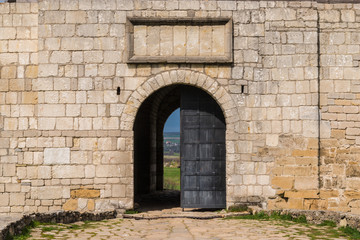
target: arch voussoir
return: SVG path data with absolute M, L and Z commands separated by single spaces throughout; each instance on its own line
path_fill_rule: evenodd
M 223 111 L 227 123 L 232 124 L 234 121 L 234 111 L 237 112 L 236 104 L 229 93 L 226 90 L 218 81 L 201 72 L 188 69 L 180 69 L 176 70 L 169 70 L 158 73 L 144 82 L 131 94 L 122 113 L 127 115 L 125 118 L 121 117 L 121 121 L 125 120 L 128 121 L 130 115 L 134 119 L 142 103 L 152 94 L 158 89 L 175 84 L 184 84 L 197 87 L 209 93 L 217 102 Z M 121 129 L 129 130 L 127 124 L 123 123 Z

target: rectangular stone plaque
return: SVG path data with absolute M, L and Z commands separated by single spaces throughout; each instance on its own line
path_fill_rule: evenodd
M 196 18 L 166 19 L 128 18 L 126 32 L 127 30 L 127 43 L 128 63 L 229 63 L 233 61 L 232 52 L 232 21 L 228 18 L 220 18 L 206 19 Z

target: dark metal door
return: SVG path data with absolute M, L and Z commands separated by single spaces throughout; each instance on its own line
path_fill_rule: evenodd
M 181 148 L 180 152 L 181 164 L 181 208 L 226 208 L 226 187 L 225 164 L 225 120 L 222 111 L 216 102 L 207 94 L 199 89 L 191 87 L 184 89 L 181 95 Z

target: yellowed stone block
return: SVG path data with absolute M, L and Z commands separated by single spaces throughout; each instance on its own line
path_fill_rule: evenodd
M 298 191 L 285 191 L 285 195 L 283 195 L 287 198 L 319 198 L 318 191 L 316 190 L 302 190 Z
M 22 103 L 27 104 L 37 104 L 38 102 L 38 93 L 36 92 L 23 92 L 22 95 Z
M 63 205 L 63 209 L 66 211 L 73 211 L 77 210 L 78 206 L 78 199 L 70 199 Z
M 272 178 L 271 183 L 274 187 L 282 189 L 292 189 L 294 184 L 294 177 L 288 177 L 276 176 Z
M 25 86 L 25 80 L 23 79 L 11 79 L 9 82 L 9 89 L 13 91 L 20 91 L 24 90 Z
M 5 66 L 1 68 L 1 78 L 8 79 L 16 78 L 16 66 Z
M 303 150 L 295 149 L 294 151 L 293 149 L 292 156 L 297 157 L 314 157 L 318 155 L 318 151 L 316 150 Z
M 303 209 L 304 207 L 304 199 L 290 198 L 288 201 L 288 208 L 295 209 Z
M 71 198 L 96 198 L 100 197 L 100 190 L 94 189 L 78 189 L 76 190 L 71 190 L 70 194 L 71 196 Z
M 7 79 L 0 79 L 0 91 L 8 91 L 9 89 L 9 80 Z
M 91 200 L 88 200 L 87 209 L 90 211 L 94 211 L 95 209 L 95 201 L 93 199 L 89 199 Z

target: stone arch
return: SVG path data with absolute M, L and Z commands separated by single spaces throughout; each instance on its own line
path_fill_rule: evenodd
M 190 70 L 179 69 L 175 70 L 165 71 L 157 74 L 151 77 L 139 86 L 129 97 L 124 108 L 120 121 L 120 130 L 132 131 L 135 118 L 138 111 L 142 103 L 153 93 L 161 88 L 175 84 L 184 84 L 200 88 L 214 98 L 223 111 L 223 112 L 227 126 L 227 132 L 236 130 L 235 124 L 239 119 L 239 113 L 236 105 L 230 94 L 224 89 L 217 80 L 212 78 L 201 72 Z

